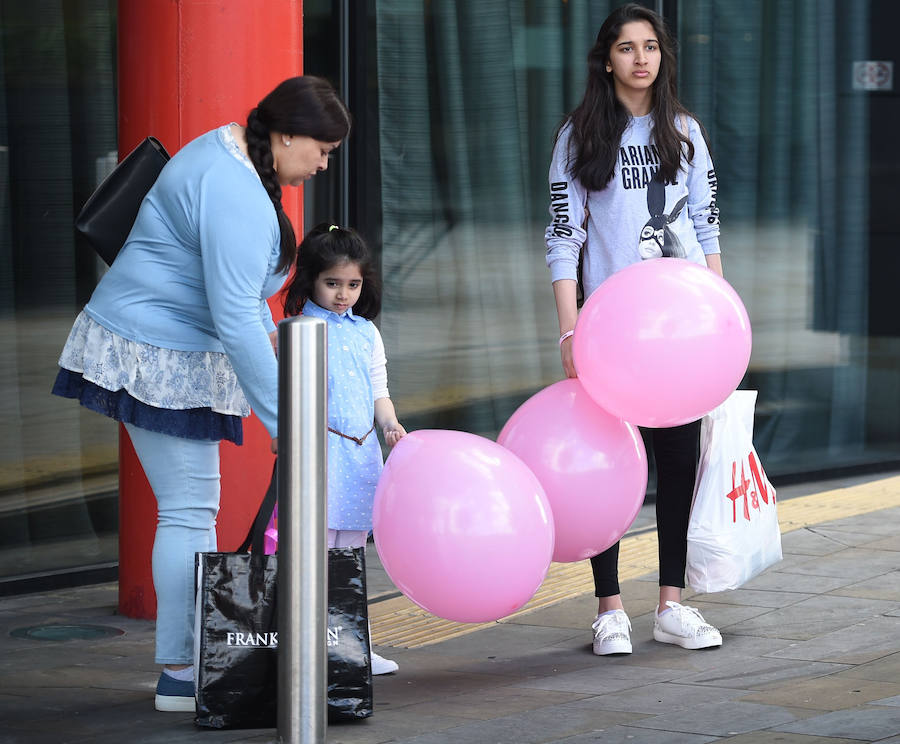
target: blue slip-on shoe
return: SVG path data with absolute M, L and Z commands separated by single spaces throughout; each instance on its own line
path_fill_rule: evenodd
M 171 712 L 195 712 L 194 682 L 189 680 L 178 680 L 163 672 L 160 676 L 156 689 L 155 705 L 156 711 Z

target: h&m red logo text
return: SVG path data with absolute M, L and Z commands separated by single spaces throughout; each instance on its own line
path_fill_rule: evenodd
M 751 480 L 746 477 L 745 470 L 745 458 L 740 461 L 740 480 L 737 479 L 737 461 L 732 462 L 732 488 L 730 492 L 726 493 L 726 497 L 732 501 L 733 511 L 733 522 L 737 523 L 737 501 L 742 498 L 742 512 L 745 520 L 750 521 L 750 507 L 761 512 L 760 497 L 767 506 L 771 502 L 774 507 L 775 501 L 775 490 L 769 482 L 761 465 L 757 461 L 755 454 L 752 450 L 746 459 L 749 465 Z

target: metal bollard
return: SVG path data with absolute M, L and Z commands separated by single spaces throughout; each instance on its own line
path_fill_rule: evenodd
M 297 317 L 281 321 L 278 328 L 279 374 L 278 502 L 279 506 L 278 593 L 278 662 L 277 741 L 286 744 L 320 744 L 325 742 L 327 719 L 327 514 L 327 329 L 324 320 L 308 317 Z

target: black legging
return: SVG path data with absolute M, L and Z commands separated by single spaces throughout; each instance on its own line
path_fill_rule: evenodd
M 687 532 L 698 460 L 700 420 L 678 427 L 649 430 L 657 471 L 656 515 L 659 546 L 659 586 L 684 587 L 687 544 Z M 607 597 L 619 594 L 618 571 L 619 542 L 600 554 L 591 558 L 595 587 L 595 597 Z

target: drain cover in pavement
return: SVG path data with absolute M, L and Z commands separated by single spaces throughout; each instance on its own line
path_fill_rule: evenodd
M 52 624 L 20 628 L 12 630 L 10 636 L 35 640 L 61 641 L 74 640 L 89 640 L 125 634 L 122 630 L 109 626 L 87 625 L 57 625 Z

